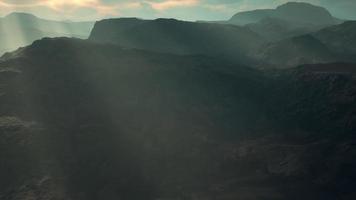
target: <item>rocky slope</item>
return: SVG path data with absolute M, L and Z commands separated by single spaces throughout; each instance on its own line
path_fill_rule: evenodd
M 126 49 L 110 44 L 99 44 L 88 41 L 60 38 L 37 41 L 32 45 L 2 57 L 0 63 L 0 81 L 1 85 L 0 106 L 0 176 L 0 199 L 128 199 L 258 199 L 354 199 L 355 169 L 355 121 L 356 85 L 354 75 L 354 66 L 341 63 L 318 65 L 283 71 L 259 71 L 203 56 L 181 56 Z M 345 66 L 342 72 L 330 70 Z

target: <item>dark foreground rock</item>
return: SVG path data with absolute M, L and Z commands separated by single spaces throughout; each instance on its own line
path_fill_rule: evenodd
M 296 199 L 350 200 L 355 198 L 354 187 L 356 183 L 355 158 L 356 86 L 352 64 L 337 63 L 326 65 L 317 65 L 284 71 L 259 71 L 200 56 L 178 56 L 134 50 L 125 50 L 117 46 L 63 38 L 41 40 L 28 47 L 2 57 L 0 64 L 0 177 L 0 199 L 12 200 L 33 199 L 71 199 L 75 200 L 102 199 L 122 199 L 126 200 L 145 199 L 241 199 L 246 200 L 259 199 Z M 335 66 L 344 66 L 342 73 L 335 71 Z

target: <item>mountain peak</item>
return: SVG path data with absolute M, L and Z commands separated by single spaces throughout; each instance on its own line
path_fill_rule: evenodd
M 298 23 L 318 25 L 331 25 L 336 23 L 336 19 L 332 16 L 328 10 L 322 7 L 314 5 L 309 3 L 297 2 L 289 2 L 279 6 L 275 9 L 255 10 L 237 13 L 229 20 L 231 24 L 244 25 L 252 23 L 256 23 L 266 18 L 273 18 L 282 19 L 288 21 L 292 23 Z
M 317 6 L 309 3 L 301 2 L 288 2 L 288 3 L 278 6 L 275 10 L 278 16 L 279 15 L 284 16 L 293 20 L 299 21 L 301 20 L 306 22 L 310 19 L 310 23 L 318 22 L 319 23 L 329 23 L 333 21 L 333 18 L 329 11 L 323 7 Z
M 286 3 L 281 5 L 276 8 L 276 9 L 286 7 L 317 7 L 322 8 L 324 7 L 317 6 L 313 4 L 305 2 L 288 2 Z
M 291 12 L 289 11 L 296 12 L 300 12 L 299 15 L 303 15 L 305 11 L 306 12 L 309 14 L 316 13 L 320 15 L 321 14 L 323 14 L 325 18 L 326 17 L 332 18 L 331 14 L 330 13 L 326 8 L 309 3 L 303 2 L 288 2 L 277 7 L 276 10 L 277 11 L 282 11 Z

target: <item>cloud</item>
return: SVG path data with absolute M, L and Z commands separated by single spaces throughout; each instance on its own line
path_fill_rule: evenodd
M 165 0 L 167 1 L 153 2 L 147 1 L 148 4 L 152 6 L 153 9 L 158 10 L 165 10 L 178 7 L 185 7 L 194 6 L 198 5 L 199 1 L 197 0 Z
M 38 15 L 45 13 L 52 13 L 53 15 L 64 16 L 69 16 L 71 17 L 76 16 L 80 17 L 84 13 L 88 13 L 94 18 L 100 18 L 108 16 L 120 16 L 120 10 L 129 9 L 135 9 L 141 6 L 138 2 L 126 1 L 118 1 L 115 3 L 111 3 L 99 0 L 0 0 L 0 11 L 8 9 L 8 12 L 15 11 L 28 11 Z M 87 15 L 82 17 L 88 17 Z
M 227 19 L 237 12 L 256 9 L 267 8 L 272 8 L 292 0 L 5 0 L 0 0 L 0 14 L 5 14 L 14 11 L 30 12 L 41 17 L 78 20 L 92 20 L 110 17 L 135 16 L 145 18 L 168 17 L 190 20 L 216 20 Z M 308 2 L 327 7 L 334 15 L 344 18 L 356 18 L 356 0 L 293 0 L 294 1 L 301 1 Z
M 78 10 L 89 9 L 95 11 L 99 15 L 103 16 L 112 15 L 120 15 L 121 11 L 124 11 L 132 9 L 138 10 L 146 8 L 149 6 L 154 10 L 160 11 L 177 8 L 178 7 L 185 7 L 194 6 L 199 4 L 199 0 L 138 0 L 134 1 L 130 0 L 117 0 L 119 1 L 111 0 L 0 0 L 0 8 L 10 8 L 14 10 L 19 10 L 29 8 L 35 9 L 40 7 L 50 9 L 58 13 L 73 13 Z

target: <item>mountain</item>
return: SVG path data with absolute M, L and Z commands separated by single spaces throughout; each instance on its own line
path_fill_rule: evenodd
M 355 49 L 356 41 L 356 23 L 353 21 L 348 21 L 341 24 L 328 27 L 312 33 L 300 36 L 288 38 L 280 41 L 273 42 L 262 48 L 256 55 L 256 60 L 260 60 L 262 66 L 269 65 L 276 67 L 287 67 L 285 66 L 293 67 L 304 64 L 312 64 L 333 62 L 337 61 L 350 62 L 356 62 L 356 47 Z
M 244 25 L 252 23 L 256 23 L 264 19 L 269 18 L 274 18 L 289 21 L 289 22 L 310 25 L 310 24 L 319 26 L 323 25 L 326 26 L 334 24 L 340 20 L 334 18 L 325 8 L 313 5 L 308 3 L 296 2 L 289 2 L 279 6 L 275 9 L 256 10 L 252 11 L 241 12 L 234 15 L 227 23 L 239 25 Z
M 103 20 L 96 23 L 89 38 L 91 41 L 117 44 L 127 48 L 145 49 L 150 51 L 170 53 L 185 55 L 208 55 L 238 61 L 241 63 L 246 63 L 250 60 L 249 55 L 256 50 L 264 41 L 258 35 L 248 29 L 231 25 L 227 25 L 207 23 L 201 23 L 180 21 L 171 19 L 143 20 L 132 18 L 115 19 Z
M 234 24 L 237 25 L 245 25 L 258 22 L 263 19 L 272 17 L 274 12 L 274 9 L 261 9 L 257 10 L 240 12 L 231 17 L 227 22 L 228 23 Z
M 329 66 L 315 65 L 313 70 L 305 66 L 287 70 L 261 71 L 205 56 L 175 55 L 128 48 L 86 40 L 62 38 L 45 38 L 17 51 L 5 54 L 0 60 L 0 198 L 12 200 L 19 199 L 128 199 L 258 199 L 353 199 L 356 195 L 353 188 L 355 184 L 355 144 L 356 85 L 354 73 L 347 70 L 353 65 L 347 65 L 342 73 L 331 71 Z M 342 63 L 335 63 L 336 68 L 346 65 Z
M 1 63 L 0 78 L 2 84 L 0 100 L 1 131 L 0 145 L 7 151 L 1 151 L 0 182 L 0 197 L 4 199 L 24 199 L 32 197 L 39 199 L 137 199 L 180 198 L 213 186 L 206 183 L 205 176 L 213 178 L 217 171 L 212 165 L 208 167 L 217 157 L 204 156 L 200 151 L 208 152 L 210 147 L 217 149 L 212 142 L 213 137 L 226 138 L 240 127 L 241 131 L 261 115 L 250 115 L 247 108 L 256 109 L 254 103 L 238 97 L 248 93 L 254 94 L 243 83 L 254 86 L 254 80 L 247 77 L 257 72 L 246 68 L 236 68 L 220 61 L 198 56 L 180 56 L 125 49 L 113 45 L 73 39 L 58 38 L 36 41 L 30 46 L 4 56 Z
M 266 40 L 272 42 L 278 41 L 289 38 L 303 35 L 318 31 L 325 27 L 322 25 L 316 25 L 300 23 L 295 22 L 291 23 L 290 21 L 283 19 L 273 18 L 267 17 L 255 23 L 251 23 L 244 26 L 248 27 L 251 30 L 258 34 Z
M 290 38 L 272 43 L 267 45 L 263 48 L 257 54 L 255 59 L 261 61 L 261 65 L 265 67 L 269 65 L 273 66 L 275 68 L 295 67 L 304 64 L 311 64 L 324 63 L 338 61 L 337 55 L 333 51 L 329 50 L 327 46 L 317 39 L 311 35 L 304 35 Z
M 247 27 L 265 39 L 272 42 L 310 33 L 315 32 L 326 27 L 341 23 L 343 21 L 333 17 L 325 8 L 306 3 L 296 2 L 289 2 L 279 6 L 275 9 L 257 10 L 238 13 L 229 20 L 222 23 L 231 24 Z
M 66 22 L 54 21 L 42 19 L 30 14 L 24 13 L 12 13 L 0 19 L 0 43 L 2 44 L 0 48 L 0 55 L 7 51 L 12 51 L 20 47 L 29 45 L 34 41 L 40 39 L 44 37 L 58 37 L 62 36 L 84 38 L 88 37 L 92 28 L 94 24 L 93 22 Z
M 92 30 L 89 40 L 96 42 L 116 44 L 129 49 L 139 49 L 157 52 L 170 53 L 180 55 L 204 55 L 212 57 L 216 57 L 235 63 L 264 68 L 289 68 L 304 64 L 314 64 L 340 61 L 349 62 L 355 61 L 354 56 L 356 51 L 352 41 L 356 41 L 354 27 L 355 23 L 348 22 L 323 28 L 326 22 L 315 16 L 319 24 L 305 24 L 301 20 L 293 22 L 287 20 L 292 19 L 265 18 L 257 23 L 247 25 L 242 27 L 225 24 L 208 23 L 188 22 L 171 19 L 144 20 L 133 18 L 110 19 L 97 22 Z M 278 13 L 288 12 L 289 7 L 300 9 L 305 6 L 311 10 L 325 10 L 308 4 L 300 3 L 294 4 L 288 3 L 277 8 Z M 343 37 L 338 37 L 341 35 L 346 35 Z
M 353 57 L 356 55 L 356 21 L 346 21 L 344 23 L 326 28 L 319 31 L 313 35 L 317 38 L 327 46 L 334 51 L 342 55 Z

